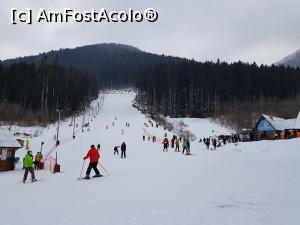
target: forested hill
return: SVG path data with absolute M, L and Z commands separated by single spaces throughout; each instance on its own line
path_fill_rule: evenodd
M 103 87 L 113 87 L 132 86 L 135 80 L 134 76 L 137 75 L 140 68 L 145 65 L 177 61 L 187 61 L 185 59 L 149 53 L 142 51 L 137 48 L 127 45 L 108 43 L 104 43 L 102 44 L 89 45 L 70 49 L 63 49 L 52 51 L 34 56 L 21 57 L 19 58 L 2 61 L 3 65 L 10 65 L 10 64 L 22 62 L 39 64 L 42 59 L 46 59 L 49 63 L 56 61 L 60 64 L 68 68 L 71 67 L 79 69 L 83 72 L 86 72 L 98 75 L 101 79 Z
M 95 76 L 87 73 L 84 74 L 77 70 L 63 67 L 56 62 L 48 63 L 43 59 L 38 65 L 35 64 L 17 63 L 5 66 L 0 64 L 0 122 L 9 122 L 13 124 L 20 123 L 26 125 L 36 125 L 36 121 L 43 124 L 57 119 L 56 109 L 63 110 L 62 116 L 68 116 L 80 111 L 92 100 L 98 97 L 100 85 L 99 79 Z
M 3 61 L 2 76 L 0 72 L 0 103 L 4 101 L 16 104 L 23 104 L 23 108 L 30 108 L 35 111 L 41 112 L 44 118 L 51 114 L 57 105 L 63 105 L 67 104 L 72 107 L 71 111 L 80 108 L 80 104 L 87 99 L 91 99 L 96 96 L 98 90 L 105 88 L 135 88 L 137 92 L 136 104 L 147 113 L 154 114 L 160 113 L 176 117 L 188 116 L 192 117 L 225 116 L 235 123 L 239 123 L 243 126 L 252 127 L 258 116 L 262 113 L 283 117 L 293 117 L 299 111 L 300 99 L 300 69 L 282 66 L 267 66 L 238 62 L 229 64 L 225 62 L 199 62 L 188 59 L 148 53 L 131 46 L 118 44 L 97 44 L 69 49 L 63 49 L 37 55 Z M 82 91 L 84 99 L 77 95 L 73 100 L 73 89 L 68 90 L 67 98 L 62 98 L 60 91 L 64 86 L 70 87 L 71 79 L 76 79 L 75 83 L 88 92 Z M 38 88 L 33 85 L 22 85 L 25 70 L 35 79 L 39 78 L 35 84 Z M 54 98 L 45 100 L 45 96 L 49 96 L 51 88 L 56 85 L 62 86 L 58 91 L 55 87 L 52 91 L 59 101 Z M 61 77 L 57 76 L 57 68 L 64 66 L 65 72 Z M 78 82 L 81 75 L 87 78 L 85 82 Z M 10 80 L 10 73 L 15 74 L 16 80 Z M 22 64 L 35 65 L 33 69 Z M 6 91 L 9 83 L 12 92 Z M 67 83 L 60 83 L 63 76 Z M 35 93 L 34 97 L 29 97 L 28 93 Z M 15 87 L 19 87 L 17 92 L 12 91 Z M 31 74 L 30 70 L 36 70 L 36 72 Z M 47 77 L 51 79 L 48 86 Z M 33 98 L 35 103 L 30 102 Z M 45 94 L 48 90 L 49 94 Z
M 144 68 L 137 80 L 136 85 L 139 91 L 136 100 L 137 105 L 144 111 L 150 114 L 155 114 L 159 113 L 173 117 L 226 117 L 226 120 L 232 122 L 234 126 L 239 127 L 249 128 L 253 127 L 261 113 L 280 116 L 286 118 L 296 116 L 300 109 L 300 69 L 292 68 L 259 65 L 239 62 L 230 64 L 223 62 L 207 62 L 203 63 L 197 62 L 183 62 L 181 63 L 169 63 L 157 65 L 152 65 Z

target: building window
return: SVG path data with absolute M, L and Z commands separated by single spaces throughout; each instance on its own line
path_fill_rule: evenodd
M 8 154 L 8 150 L 6 149 L 2 149 L 1 154 L 1 160 L 7 160 Z

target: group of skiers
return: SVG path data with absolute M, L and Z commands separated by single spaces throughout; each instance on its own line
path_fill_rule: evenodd
M 152 136 L 152 142 L 155 143 L 156 141 L 156 136 Z M 143 141 L 145 141 L 146 137 L 144 134 L 142 138 L 143 138 Z M 149 135 L 148 137 L 148 141 L 151 141 L 151 137 Z
M 229 143 L 236 143 L 240 141 L 239 136 L 237 134 L 233 134 L 231 135 L 221 135 L 213 137 L 209 137 L 201 139 L 200 139 L 199 143 L 200 142 L 204 141 L 203 142 L 208 150 L 209 148 L 210 150 L 210 146 L 213 146 L 213 149 L 216 150 L 216 148 L 221 147 L 223 143 L 224 146 L 225 145 Z
M 190 140 L 186 137 L 179 137 L 179 138 L 176 136 L 174 134 L 171 140 L 171 148 L 174 148 L 175 146 L 175 152 L 180 152 L 180 144 L 182 148 L 182 153 L 187 155 L 191 155 L 190 150 Z M 163 151 L 168 151 L 169 145 L 169 141 L 167 137 L 167 134 L 165 134 L 165 137 L 162 143 L 163 145 Z
M 221 143 L 218 141 L 217 143 L 217 139 L 214 137 L 210 137 L 208 138 L 203 138 L 203 142 L 206 146 L 207 149 L 210 149 L 210 145 L 212 145 L 215 150 L 216 148 L 221 146 Z

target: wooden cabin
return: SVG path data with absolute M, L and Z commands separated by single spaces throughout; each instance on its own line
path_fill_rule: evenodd
M 283 139 L 296 137 L 300 137 L 300 113 L 299 111 L 298 117 L 294 119 L 284 119 L 282 118 L 265 115 L 264 114 L 260 117 L 255 126 L 254 130 L 255 136 L 255 140 L 264 140 L 279 139 Z
M 0 172 L 14 170 L 15 168 L 16 159 L 15 158 L 15 153 L 18 149 L 22 147 L 20 143 L 16 140 L 14 136 L 12 135 L 7 131 L 3 129 L 0 129 Z
M 295 138 L 300 138 L 300 113 L 299 111 L 297 118 L 295 120 L 294 124 L 291 126 L 286 128 L 286 130 L 287 130 L 292 133 L 292 137 Z

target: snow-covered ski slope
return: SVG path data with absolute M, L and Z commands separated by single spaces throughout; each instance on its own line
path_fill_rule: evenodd
M 11 172 L 0 173 L 0 205 L 1 225 L 30 225 L 34 224 L 51 225 L 81 225 L 92 224 L 115 225 L 242 225 L 300 225 L 300 139 L 284 141 L 267 141 L 225 146 L 216 151 L 206 151 L 203 143 L 193 142 L 191 146 L 192 156 L 185 156 L 172 150 L 163 153 L 161 143 L 142 142 L 143 124 L 149 120 L 131 105 L 134 95 L 130 93 L 115 93 L 106 94 L 103 108 L 91 125 L 90 131 L 78 132 L 75 140 L 71 140 L 72 130 L 67 120 L 61 127 L 61 139 L 66 139 L 57 150 L 59 163 L 63 173 L 51 174 L 47 171 L 36 171 L 36 177 L 42 179 L 41 182 L 21 184 L 23 170 L 19 169 Z M 84 156 L 91 145 L 101 143 L 101 163 L 112 175 L 90 180 L 78 180 Z M 215 132 L 231 132 L 204 119 L 184 119 L 198 138 L 210 135 L 213 128 Z M 41 136 L 31 139 L 31 150 L 35 153 L 39 150 L 41 141 L 45 142 L 43 154 L 54 144 L 53 137 L 56 132 L 55 125 L 46 130 Z M 127 159 L 122 159 L 113 155 L 113 147 L 123 141 L 127 143 Z M 148 127 L 150 132 L 160 137 L 166 132 L 161 128 Z M 18 150 L 18 156 L 23 157 L 25 150 Z M 126 122 L 130 123 L 130 128 L 125 127 Z M 102 174 L 107 174 L 99 167 Z

